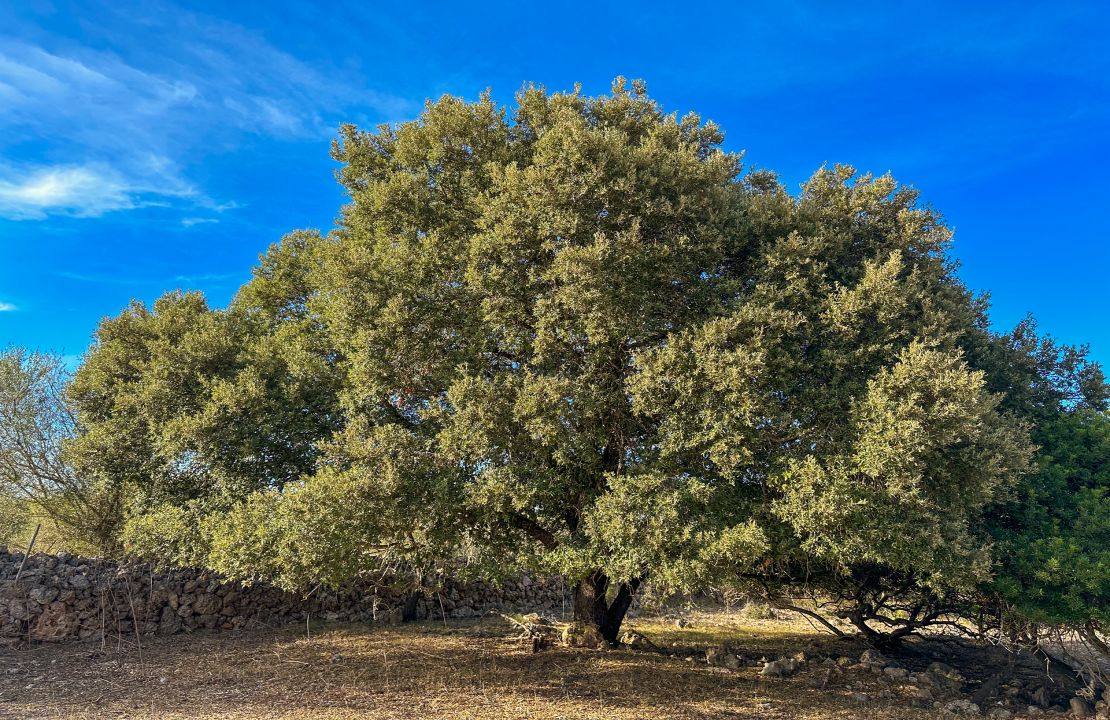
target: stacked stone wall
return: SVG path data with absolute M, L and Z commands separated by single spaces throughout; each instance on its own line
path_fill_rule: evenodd
M 210 572 L 193 569 L 156 570 L 143 563 L 120 563 L 60 553 L 56 555 L 35 554 L 28 557 L 0 550 L 0 637 L 42 641 L 66 641 L 140 637 L 144 635 L 272 627 L 297 622 L 367 622 L 390 623 L 409 619 L 473 617 L 493 611 L 541 612 L 558 616 L 567 612 L 571 602 L 562 578 L 535 578 L 525 575 L 503 583 L 460 582 L 447 578 L 414 594 L 411 584 L 386 576 L 338 591 L 320 589 L 306 595 L 286 592 L 267 584 L 248 585 L 225 581 Z

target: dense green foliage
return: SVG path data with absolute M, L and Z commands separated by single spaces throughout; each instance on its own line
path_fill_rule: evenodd
M 645 579 L 662 589 L 697 589 L 747 580 L 782 589 L 809 582 L 863 629 L 885 610 L 873 598 L 897 597 L 903 631 L 937 619 L 951 599 L 999 593 L 1054 618 L 1089 618 L 1105 604 L 1106 465 L 1105 382 L 1081 353 L 1040 340 L 1028 324 L 1004 338 L 989 333 L 984 304 L 963 288 L 948 257 L 950 232 L 912 189 L 844 167 L 823 168 L 794 196 L 770 172 L 743 173 L 739 156 L 721 151 L 721 130 L 697 117 L 666 115 L 638 83 L 617 82 L 607 97 L 524 89 L 512 109 L 444 97 L 411 122 L 364 131 L 346 125 L 333 149 L 349 201 L 332 233 L 294 232 L 272 247 L 228 309 L 212 310 L 197 293 L 174 293 L 105 321 L 70 390 L 79 428 L 67 451 L 76 474 L 120 490 L 129 550 L 169 561 L 205 564 L 238 579 L 270 578 L 291 587 L 338 583 L 396 559 L 422 569 L 463 559 L 468 571 L 495 577 L 524 568 L 565 574 L 576 583 L 575 615 L 613 640 L 629 601 Z
M 206 508 L 232 505 L 258 489 L 279 488 L 313 470 L 318 453 L 317 443 L 338 427 L 335 374 L 330 358 L 317 345 L 304 309 L 307 290 L 303 281 L 320 237 L 310 233 L 294 233 L 264 258 L 252 281 L 243 288 L 229 309 L 212 311 L 198 293 L 173 293 L 160 298 L 150 310 L 135 302 L 119 316 L 104 320 L 96 332 L 96 341 L 69 388 L 82 430 L 69 448 L 77 471 L 87 477 L 110 478 L 125 489 L 131 515 L 140 515 L 163 504 L 198 504 Z
M 1110 418 L 1104 413 L 1089 411 L 1066 412 L 1037 429 L 1036 437 L 1043 450 L 1038 456 L 1037 473 L 1022 485 L 1014 501 L 1006 506 L 1009 515 L 997 530 L 999 558 L 1003 566 L 995 583 L 1004 597 L 1023 616 L 1043 622 L 1081 624 L 1091 620 L 1106 621 L 1110 612 Z
M 1025 321 L 1010 335 L 995 339 L 991 359 L 1007 410 L 1025 416 L 1032 426 L 1032 439 L 1038 448 L 1034 471 L 1024 476 L 1012 494 L 993 508 L 987 522 L 996 542 L 997 571 L 991 589 L 1000 595 L 1009 611 L 1030 622 L 1079 625 L 1105 622 L 1110 608 L 1110 470 L 1110 416 L 1106 413 L 1110 390 L 1100 368 L 1087 360 L 1085 348 L 1060 347 L 1047 338 L 1039 338 L 1032 321 Z

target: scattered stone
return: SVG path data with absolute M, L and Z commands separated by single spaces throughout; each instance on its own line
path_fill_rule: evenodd
M 634 649 L 643 649 L 656 647 L 645 635 L 633 630 L 627 630 L 620 637 L 620 643 Z
M 869 649 L 863 652 L 860 658 L 860 663 L 867 664 L 880 664 L 884 665 L 888 664 L 886 658 L 876 651 Z
M 910 691 L 911 697 L 918 700 L 933 700 L 933 693 L 931 689 L 927 687 L 913 686 Z
M 896 666 L 887 666 L 881 672 L 893 680 L 905 680 L 909 674 L 907 670 Z
M 565 627 L 562 634 L 563 643 L 570 647 L 590 648 L 595 649 L 606 647 L 608 643 L 604 639 L 596 627 L 584 623 L 574 622 Z
M 794 674 L 800 666 L 797 660 L 793 658 L 783 658 L 778 660 L 767 662 L 762 668 L 761 675 L 767 677 L 787 677 Z
M 944 680 L 953 685 L 962 685 L 966 680 L 963 675 L 947 664 L 940 662 L 934 662 L 929 665 L 927 672 L 931 674 L 936 678 Z
M 706 649 L 706 661 L 710 666 L 723 667 L 731 669 L 738 669 L 741 664 L 740 658 L 729 646 L 713 646 Z
M 1072 697 L 1069 702 L 1069 710 L 1072 716 L 1076 718 L 1086 718 L 1091 717 L 1092 714 L 1091 707 L 1084 699 L 1077 697 Z
M 835 671 L 833 667 L 829 667 L 824 674 L 815 676 L 806 681 L 808 686 L 818 689 L 823 689 L 827 687 L 832 679 Z
M 951 714 L 958 715 L 972 716 L 981 714 L 979 706 L 967 699 L 958 699 L 947 703 L 942 706 L 943 711 Z

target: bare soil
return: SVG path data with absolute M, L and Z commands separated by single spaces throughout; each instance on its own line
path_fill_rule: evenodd
M 332 626 L 306 633 L 306 627 L 148 639 L 139 645 L 116 637 L 105 643 L 0 647 L 0 718 L 316 718 L 331 720 L 354 718 L 511 718 L 558 719 L 707 718 L 819 720 L 924 720 L 937 717 L 935 709 L 912 706 L 911 689 L 867 673 L 832 673 L 816 662 L 792 678 L 761 678 L 759 659 L 777 657 L 817 643 L 831 655 L 858 655 L 862 644 L 831 639 L 800 619 L 752 620 L 730 613 L 698 613 L 682 628 L 665 618 L 631 619 L 626 625 L 648 637 L 656 649 L 581 650 L 556 646 L 536 653 L 514 637 L 514 629 L 501 618 L 443 623 L 429 622 L 392 626 Z M 703 648 L 724 642 L 742 649 L 747 665 L 736 670 L 707 666 Z

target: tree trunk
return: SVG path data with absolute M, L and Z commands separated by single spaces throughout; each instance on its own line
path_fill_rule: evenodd
M 602 637 L 611 644 L 617 644 L 621 625 L 643 578 L 637 578 L 618 584 L 616 594 L 611 603 L 606 599 L 610 586 L 610 579 L 603 571 L 599 570 L 577 582 L 574 595 L 574 620 L 596 628 Z

